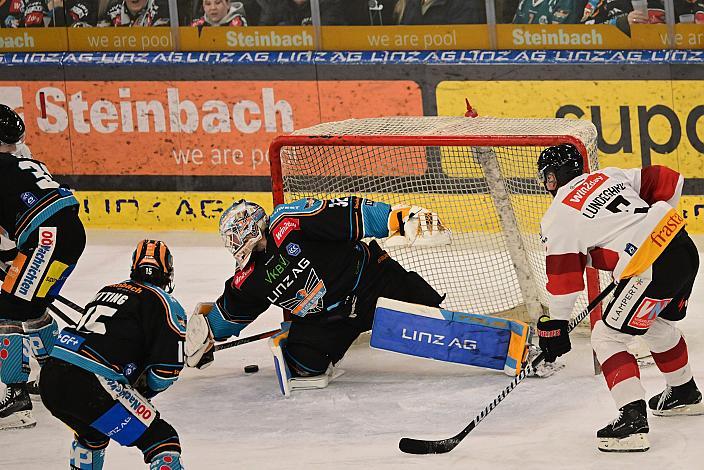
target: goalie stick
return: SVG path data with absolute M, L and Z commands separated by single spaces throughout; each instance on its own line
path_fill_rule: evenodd
M 262 339 L 268 338 L 281 331 L 280 329 L 276 329 L 247 337 L 227 342 L 221 343 L 215 345 L 215 351 L 218 351 L 231 348 L 239 345 L 244 344 Z
M 541 352 L 527 367 L 523 369 L 503 391 L 461 431 L 456 435 L 450 438 L 439 440 L 427 440 L 408 438 L 404 437 L 399 442 L 399 448 L 403 453 L 418 454 L 432 454 L 447 453 L 456 447 L 498 404 L 536 367 L 544 360 L 544 353 Z M 616 283 L 611 283 L 579 314 L 571 320 L 568 326 L 568 331 L 572 331 L 577 325 L 589 315 L 591 311 L 599 305 L 615 287 Z

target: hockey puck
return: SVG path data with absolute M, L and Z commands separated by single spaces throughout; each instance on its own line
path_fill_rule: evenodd
M 244 372 L 247 373 L 254 373 L 258 372 L 259 368 L 258 365 L 254 364 L 255 365 L 248 365 L 244 367 Z

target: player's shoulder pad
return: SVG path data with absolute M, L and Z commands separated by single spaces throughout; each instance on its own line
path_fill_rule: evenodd
M 157 286 L 144 282 L 140 282 L 139 284 L 145 287 L 147 291 L 152 292 L 161 302 L 165 309 L 167 325 L 176 333 L 181 336 L 185 337 L 186 329 L 186 322 L 187 316 L 182 306 L 173 296 Z
M 270 224 L 273 228 L 282 218 L 293 216 L 304 216 L 313 214 L 323 209 L 325 205 L 325 201 L 319 200 L 312 198 L 304 198 L 290 203 L 277 205 L 274 210 L 270 218 Z

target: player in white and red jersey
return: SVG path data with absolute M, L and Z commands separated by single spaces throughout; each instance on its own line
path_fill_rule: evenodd
M 541 237 L 546 249 L 546 268 L 550 315 L 541 317 L 538 324 L 540 346 L 549 362 L 571 349 L 567 327 L 577 297 L 584 288 L 584 270 L 587 265 L 611 272 L 617 284 L 614 295 L 592 333 L 592 344 L 619 412 L 618 418 L 597 432 L 599 450 L 607 451 L 646 451 L 649 447 L 646 405 L 637 360 L 626 350 L 634 335 L 642 335 L 666 381 L 666 390 L 648 400 L 654 415 L 704 414 L 704 405 L 690 368 L 685 340 L 674 322 L 684 318 L 699 264 L 698 251 L 685 230 L 685 220 L 675 209 L 682 191 L 683 176 L 665 166 L 652 166 L 641 169 L 604 168 L 587 174 L 583 174 L 583 159 L 576 147 L 566 144 L 543 150 L 538 161 L 540 178 L 554 199 L 541 221 Z

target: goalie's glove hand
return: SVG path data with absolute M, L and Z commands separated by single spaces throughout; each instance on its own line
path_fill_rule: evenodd
M 213 305 L 212 303 L 199 303 L 187 324 L 186 338 L 184 350 L 187 366 L 202 369 L 211 365 L 214 360 L 214 340 L 212 332 L 204 315 L 209 312 Z
M 437 213 L 418 206 L 393 205 L 388 220 L 388 237 L 385 243 L 385 247 L 410 246 L 434 246 L 449 245 L 451 241 L 451 232 L 441 221 Z
M 539 346 L 544 353 L 546 362 L 554 362 L 556 358 L 572 350 L 568 330 L 569 321 L 565 320 L 550 319 L 546 314 L 540 317 L 537 325 L 539 340 Z

